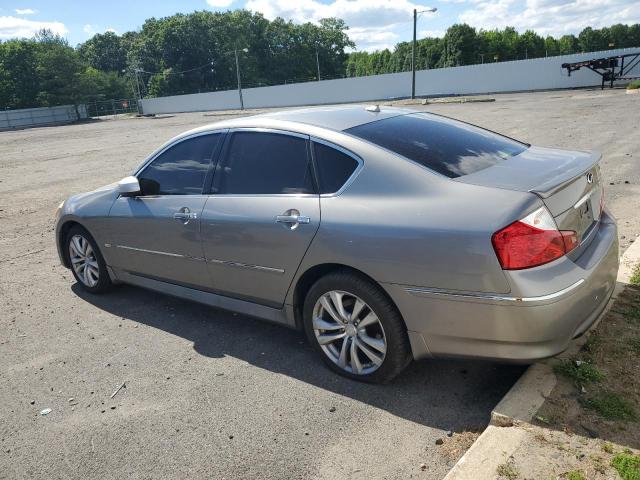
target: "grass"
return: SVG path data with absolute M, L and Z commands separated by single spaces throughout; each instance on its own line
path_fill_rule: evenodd
M 519 473 L 515 466 L 510 463 L 503 463 L 497 467 L 497 474 L 501 477 L 506 478 L 510 480 L 514 480 L 518 478 Z
M 623 480 L 640 480 L 640 455 L 634 455 L 627 453 L 619 453 L 612 459 L 612 465 Z
M 579 364 L 574 360 L 566 359 L 555 365 L 554 370 L 555 373 L 571 379 L 578 384 L 583 385 L 600 381 L 604 378 L 604 374 L 599 371 L 596 367 L 591 364 L 586 362 L 582 362 Z
M 568 480 L 585 480 L 585 478 L 581 471 L 575 470 L 573 471 L 567 472 L 564 477 Z
M 635 285 L 640 285 L 640 264 L 634 268 L 633 273 L 630 279 L 630 283 L 634 284 Z M 640 88 L 640 87 L 636 87 L 636 88 Z
M 588 338 L 582 347 L 582 350 L 587 353 L 592 355 L 596 353 L 597 350 L 600 346 L 602 342 L 602 338 L 595 333 L 592 333 Z
M 612 444 L 608 442 L 605 442 L 602 446 L 602 450 L 607 453 L 612 454 L 614 453 L 614 449 Z
M 640 354 L 640 337 L 636 337 L 629 339 L 628 342 L 629 347 L 634 353 L 639 354 Z
M 583 400 L 584 406 L 594 411 L 606 419 L 611 420 L 619 420 L 636 421 L 638 417 L 631 403 L 615 393 L 607 392 L 602 392 L 590 398 Z
M 639 89 L 640 87 L 640 80 L 635 80 L 633 81 L 627 85 L 627 89 Z

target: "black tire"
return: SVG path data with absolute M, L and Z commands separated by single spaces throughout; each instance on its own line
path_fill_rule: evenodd
M 113 286 L 103 257 L 97 244 L 91 235 L 86 229 L 79 225 L 74 225 L 68 232 L 65 238 L 64 247 L 69 263 L 70 269 L 79 285 L 86 291 L 95 294 L 105 293 Z M 90 243 L 93 255 L 98 265 L 98 279 L 96 285 L 88 285 L 78 274 L 72 264 L 70 249 L 70 244 L 75 236 L 80 236 Z
M 303 310 L 303 319 L 305 332 L 309 342 L 320 355 L 329 368 L 341 375 L 355 380 L 373 383 L 387 383 L 399 374 L 412 360 L 411 350 L 404 322 L 398 310 L 381 288 L 363 276 L 347 271 L 337 271 L 320 278 L 310 289 L 305 299 Z M 365 302 L 378 318 L 383 329 L 386 342 L 386 352 L 382 362 L 375 371 L 367 374 L 358 374 L 349 372 L 335 363 L 321 347 L 314 331 L 313 322 L 314 308 L 321 297 L 330 291 L 343 291 L 356 296 Z

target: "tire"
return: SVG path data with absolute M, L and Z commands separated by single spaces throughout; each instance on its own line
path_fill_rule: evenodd
M 387 383 L 395 377 L 411 362 L 412 356 L 405 325 L 399 312 L 381 288 L 362 276 L 346 271 L 339 271 L 320 278 L 310 289 L 305 299 L 303 310 L 303 319 L 305 332 L 309 341 L 321 356 L 324 362 L 336 373 L 355 380 L 374 383 Z M 342 313 L 336 306 L 342 303 Z M 353 316 L 355 309 L 359 311 Z
M 86 291 L 95 294 L 103 293 L 109 290 L 112 285 L 107 269 L 106 264 L 96 242 L 86 229 L 78 225 L 74 225 L 69 231 L 66 236 L 64 246 L 66 254 L 69 260 L 70 269 L 79 285 Z

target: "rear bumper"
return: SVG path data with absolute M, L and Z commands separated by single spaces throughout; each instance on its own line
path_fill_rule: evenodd
M 614 220 L 605 213 L 596 237 L 578 259 L 573 261 L 566 257 L 546 265 L 532 269 L 508 273 L 511 289 L 510 294 L 490 294 L 475 292 L 455 292 L 393 284 L 384 285 L 398 306 L 406 322 L 415 359 L 433 356 L 458 356 L 527 362 L 556 355 L 567 348 L 571 340 L 585 332 L 598 318 L 607 305 L 615 286 L 618 267 L 618 251 L 617 228 Z

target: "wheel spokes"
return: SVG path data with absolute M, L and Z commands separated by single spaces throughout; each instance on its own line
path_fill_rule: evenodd
M 93 287 L 98 284 L 100 268 L 92 247 L 87 239 L 80 235 L 74 235 L 69 242 L 69 254 L 72 267 L 76 274 L 78 279 L 85 285 L 89 287 Z
M 381 339 L 371 337 L 362 330 L 358 332 L 358 337 L 361 342 L 373 348 L 382 354 L 386 354 L 386 346 L 385 342 Z
M 341 322 L 340 324 L 332 322 L 327 321 L 320 317 L 316 317 L 313 321 L 313 325 L 314 329 L 321 330 L 327 330 L 332 331 L 337 330 L 344 329 L 344 326 Z
M 351 341 L 350 356 L 351 366 L 353 371 L 358 374 L 362 374 L 362 365 L 359 359 L 357 350 L 358 350 L 357 344 L 357 340 L 354 336 Z

